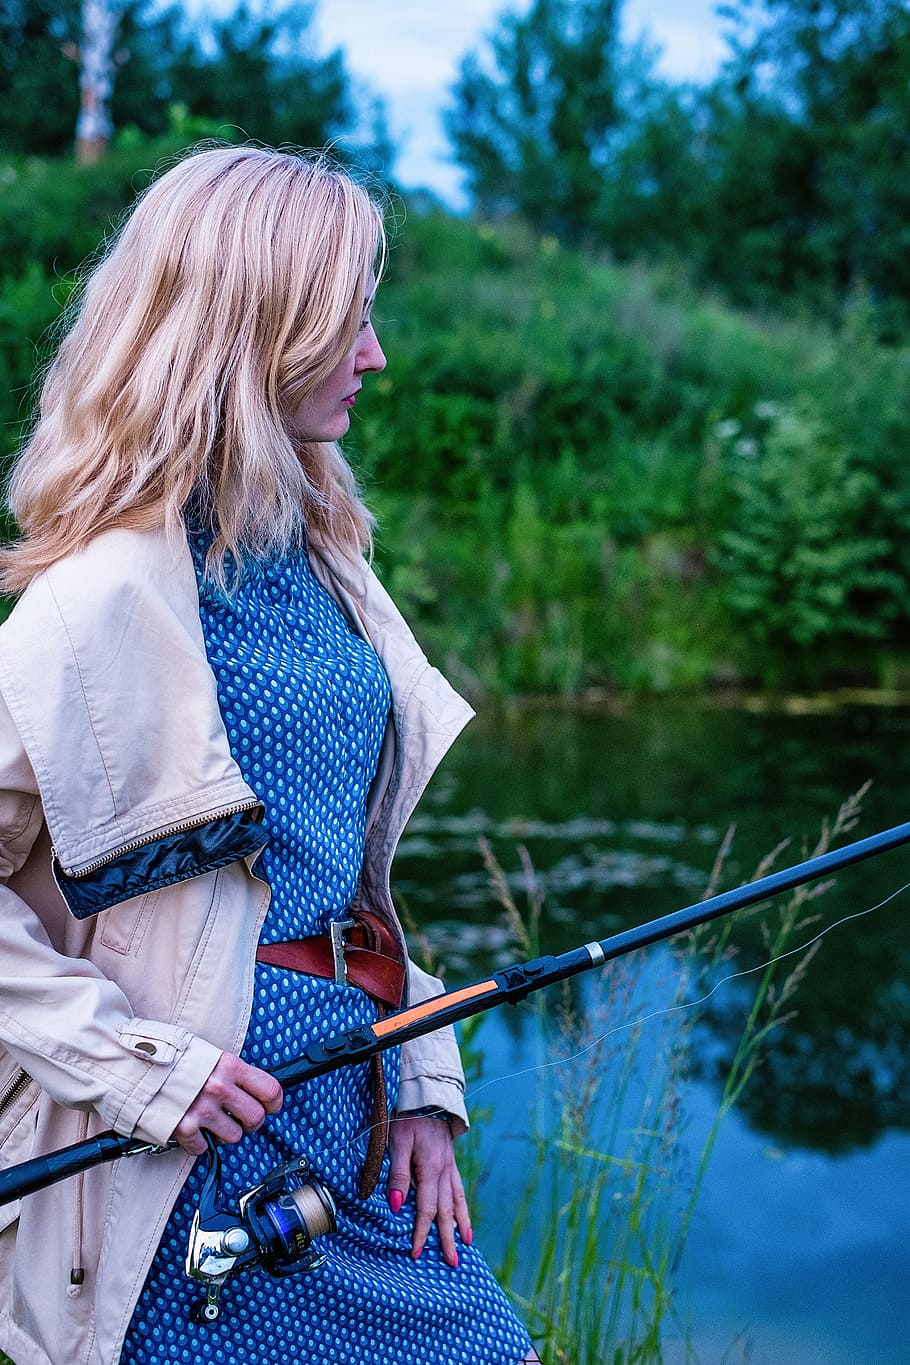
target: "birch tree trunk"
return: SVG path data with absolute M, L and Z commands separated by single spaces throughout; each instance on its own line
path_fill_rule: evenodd
M 81 39 L 79 49 L 80 77 L 80 109 L 76 130 L 76 160 L 84 164 L 95 163 L 108 149 L 113 131 L 110 107 L 115 72 L 114 43 L 122 8 L 120 0 L 83 0 Z

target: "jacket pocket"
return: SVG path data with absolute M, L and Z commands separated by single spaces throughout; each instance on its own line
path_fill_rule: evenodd
M 14 842 L 24 834 L 32 822 L 39 803 L 39 798 L 33 794 L 5 791 L 3 795 L 3 803 L 0 807 L 0 839 L 4 842 Z
M 126 955 L 137 952 L 141 946 L 156 903 L 161 894 L 160 888 L 135 897 L 110 908 L 100 916 L 101 925 L 100 940 L 104 946 L 118 953 Z
M 43 818 L 38 797 L 10 791 L 5 791 L 0 794 L 0 876 L 8 877 L 22 865 L 34 841 Z

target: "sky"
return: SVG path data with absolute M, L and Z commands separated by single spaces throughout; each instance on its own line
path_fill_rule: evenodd
M 342 47 L 350 77 L 363 80 L 385 101 L 392 138 L 398 150 L 395 168 L 398 179 L 406 188 L 429 187 L 454 207 L 461 207 L 460 174 L 451 162 L 440 116 L 463 55 L 478 46 L 505 9 L 527 9 L 528 0 L 390 0 L 318 0 L 314 26 L 320 53 Z M 715 72 L 723 50 L 718 19 L 714 12 L 717 0 L 626 0 L 623 15 L 624 38 L 630 43 L 646 32 L 662 51 L 657 70 L 676 80 L 706 80 Z

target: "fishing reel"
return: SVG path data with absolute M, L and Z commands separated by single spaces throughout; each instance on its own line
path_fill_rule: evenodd
M 186 1263 L 187 1276 L 205 1285 L 207 1296 L 192 1306 L 191 1317 L 198 1322 L 214 1322 L 220 1316 L 220 1295 L 227 1277 L 243 1269 L 260 1266 L 273 1276 L 281 1277 L 313 1271 L 325 1262 L 326 1256 L 312 1245 L 315 1238 L 337 1230 L 335 1202 L 327 1188 L 314 1176 L 306 1159 L 301 1156 L 271 1171 L 261 1183 L 240 1195 L 236 1214 L 221 1207 L 221 1156 L 213 1137 L 206 1132 L 209 1166 L 190 1229 Z

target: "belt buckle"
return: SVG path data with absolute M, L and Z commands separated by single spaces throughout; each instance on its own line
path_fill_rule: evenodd
M 349 985 L 344 951 L 346 946 L 345 932 L 355 927 L 356 921 L 352 919 L 331 920 L 329 926 L 334 968 L 334 980 L 336 984 Z

